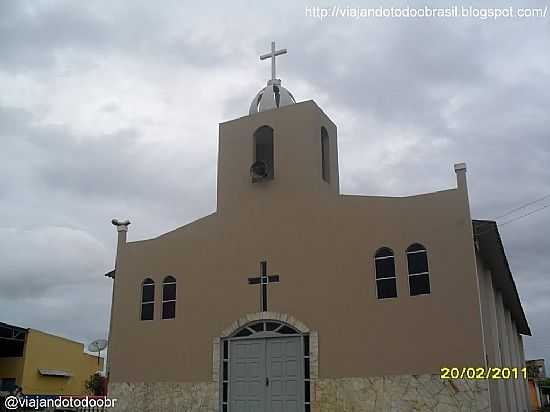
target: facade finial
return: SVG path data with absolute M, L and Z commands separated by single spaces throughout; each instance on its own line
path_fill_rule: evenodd
M 127 219 L 123 220 L 116 219 L 112 219 L 112 224 L 117 227 L 118 237 L 118 249 L 119 251 L 122 246 L 127 243 L 126 242 L 128 227 L 129 226 L 131 222 Z

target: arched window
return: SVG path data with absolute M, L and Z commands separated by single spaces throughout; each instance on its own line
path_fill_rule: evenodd
M 412 296 L 430 293 L 430 287 L 427 251 L 423 245 L 417 243 L 410 245 L 406 252 L 408 265 L 410 294 Z
M 390 248 L 384 247 L 377 250 L 375 257 L 375 263 L 376 277 L 377 293 L 378 299 L 391 298 L 397 297 L 396 273 L 395 270 L 395 260 L 393 252 Z
M 254 162 L 262 162 L 266 165 L 265 175 L 266 176 L 259 180 L 269 180 L 274 178 L 274 156 L 273 133 L 273 129 L 268 126 L 263 126 L 254 131 Z
M 267 321 L 256 321 L 248 324 L 234 332 L 230 337 L 244 337 L 258 334 L 258 336 L 263 336 L 264 333 L 273 334 L 290 335 L 297 334 L 301 334 L 298 330 L 291 326 L 282 322 L 278 321 L 273 321 L 269 320 Z
M 163 285 L 162 308 L 162 319 L 171 319 L 175 318 L 176 292 L 176 279 L 172 276 L 168 276 L 164 278 Z
M 147 277 L 142 284 L 141 309 L 141 320 L 153 320 L 154 316 L 154 305 L 155 285 L 153 280 Z
M 330 147 L 329 136 L 327 131 L 325 127 L 321 127 L 321 157 L 322 173 L 322 177 L 324 181 L 329 182 L 330 180 Z

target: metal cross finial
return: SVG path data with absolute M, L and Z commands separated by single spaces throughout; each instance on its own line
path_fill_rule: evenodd
M 273 40 L 271 43 L 271 52 L 269 53 L 264 54 L 260 56 L 260 60 L 264 60 L 269 58 L 273 59 L 271 61 L 272 81 L 276 80 L 276 66 L 275 57 L 279 55 L 285 54 L 287 53 L 287 49 L 283 49 L 277 50 L 275 48 L 275 43 Z

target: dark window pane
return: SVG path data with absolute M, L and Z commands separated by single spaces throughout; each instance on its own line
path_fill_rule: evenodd
M 228 380 L 228 363 L 229 362 L 225 361 L 223 363 L 223 380 L 226 381 Z
M 310 362 L 309 358 L 304 358 L 304 379 L 310 379 Z
M 154 310 L 154 303 L 146 303 L 141 305 L 141 320 L 153 320 Z
M 147 278 L 143 281 L 143 285 L 154 284 L 154 281 L 152 279 L 148 278 Z
M 263 322 L 259 322 L 259 323 L 252 324 L 251 326 L 248 326 L 252 329 L 257 332 L 259 332 L 263 331 Z
M 304 402 L 309 403 L 310 401 L 310 382 L 308 381 L 306 381 L 304 387 Z
M 310 404 L 306 404 L 305 407 L 305 412 L 311 412 Z
M 390 248 L 384 247 L 382 248 L 381 248 L 376 252 L 375 257 L 386 257 L 393 256 L 393 252 Z
M 268 178 L 273 178 L 274 174 L 273 147 L 273 129 L 267 126 L 263 126 L 257 130 L 254 134 L 255 142 L 255 161 L 263 161 L 268 167 Z
M 142 303 L 155 301 L 154 300 L 154 285 L 144 285 L 142 289 Z
M 376 278 L 395 277 L 395 268 L 394 259 L 392 256 L 391 258 L 377 259 L 375 260 L 376 268 Z
M 296 334 L 297 332 L 293 329 L 285 325 L 286 326 L 281 327 L 277 332 L 283 334 Z
M 423 275 L 409 276 L 409 280 L 410 292 L 411 296 L 423 294 L 430 294 L 430 286 L 429 277 L 428 273 Z
M 321 152 L 322 174 L 322 179 L 329 183 L 330 177 L 330 152 L 329 137 L 326 130 L 323 126 L 321 129 Z
M 408 247 L 406 251 L 408 252 L 412 252 L 417 251 L 426 250 L 426 249 L 423 245 L 416 243 Z
M 175 283 L 176 281 L 176 279 L 172 276 L 169 276 L 165 277 L 165 278 L 163 282 L 166 283 Z
M 176 298 L 176 284 L 166 284 L 168 285 L 163 285 L 163 300 L 175 300 Z
M 170 301 L 172 302 L 164 302 L 163 305 L 163 311 L 162 318 L 165 319 L 171 319 L 175 318 L 175 306 L 176 302 L 174 301 Z
M 304 352 L 305 356 L 309 356 L 309 336 L 307 335 L 305 336 L 304 337 Z
M 228 347 L 228 341 L 226 340 L 224 341 L 223 342 L 223 359 L 228 359 L 229 354 Z
M 245 328 L 244 328 L 238 332 L 235 336 L 238 337 L 242 337 L 251 335 L 252 333 L 249 329 Z
M 279 323 L 271 322 L 267 322 L 266 325 L 266 330 L 269 331 L 273 331 L 279 327 L 280 325 Z
M 228 384 L 229 383 L 225 382 L 223 384 L 223 402 L 227 402 L 228 396 Z
M 409 274 L 428 272 L 427 252 L 418 252 L 416 253 L 411 253 L 407 254 Z
M 223 404 L 222 409 L 223 412 L 227 412 L 228 410 L 228 408 L 227 410 L 228 406 L 227 404 Z
M 397 297 L 396 282 L 396 278 L 386 279 L 377 280 L 377 291 L 379 299 L 388 298 L 392 298 Z

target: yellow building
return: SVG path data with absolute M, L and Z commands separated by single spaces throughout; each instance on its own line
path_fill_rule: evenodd
M 98 370 L 102 370 L 103 366 L 102 358 L 98 367 L 97 357 L 84 352 L 84 344 L 33 329 L 27 329 L 0 322 L 0 392 L 6 392 L 12 390 L 15 385 L 21 386 L 24 394 L 82 395 L 86 393 L 85 381 Z

